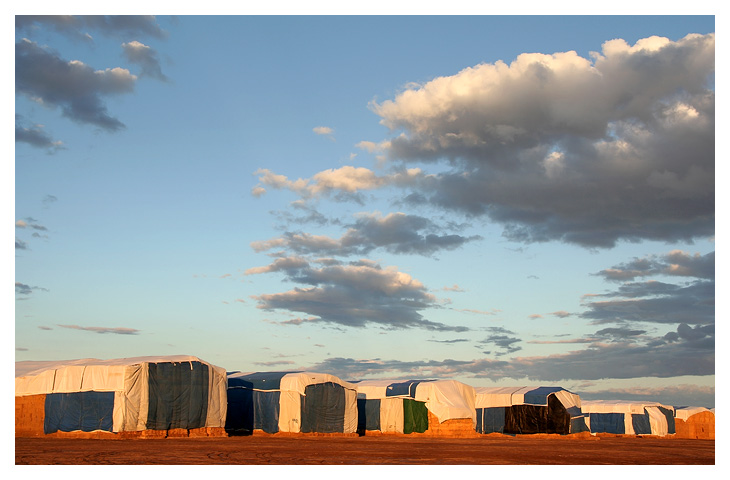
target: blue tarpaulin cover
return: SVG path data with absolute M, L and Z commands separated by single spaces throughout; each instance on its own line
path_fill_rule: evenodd
M 47 394 L 45 400 L 44 433 L 48 434 L 60 431 L 66 432 L 79 431 L 90 432 L 96 430 L 112 431 L 114 402 L 114 392 L 103 392 L 90 391 L 86 392 L 66 393 L 57 393 Z
M 631 414 L 631 418 L 634 431 L 634 434 L 651 434 L 651 427 L 649 415 L 647 413 L 643 414 Z M 626 433 L 624 432 L 617 432 L 620 433 Z
M 393 383 L 388 386 L 386 390 L 386 396 L 408 396 L 415 399 L 415 393 L 417 385 L 423 381 L 421 380 L 411 380 L 409 381 Z
M 299 373 L 297 372 L 258 372 L 240 376 L 228 376 L 228 384 L 229 388 L 234 387 L 242 387 L 260 390 L 279 390 L 281 380 L 286 374 Z
M 372 430 L 380 430 L 380 417 L 381 399 L 357 399 L 358 417 L 358 431 Z
M 257 391 L 246 388 L 229 388 L 228 393 L 228 405 L 227 418 L 225 427 L 230 430 L 251 432 L 255 429 L 260 429 L 267 433 L 277 433 L 279 429 L 279 411 L 280 391 L 267 392 Z
M 494 407 L 492 408 L 482 408 L 476 409 L 477 415 L 477 420 L 476 431 L 483 434 L 494 433 L 504 433 L 505 417 L 505 407 Z
M 208 402 L 209 374 L 208 365 L 197 362 L 163 362 L 165 363 L 149 363 L 149 407 L 146 428 L 157 430 L 164 430 L 176 428 L 191 429 L 204 427 L 206 422 Z
M 625 434 L 625 428 L 624 413 L 589 413 L 590 423 L 590 431 L 593 433 L 608 433 Z
M 547 405 L 548 403 L 547 397 L 552 393 L 554 393 L 563 390 L 561 387 L 538 387 L 528 392 L 524 393 L 524 403 L 534 405 Z

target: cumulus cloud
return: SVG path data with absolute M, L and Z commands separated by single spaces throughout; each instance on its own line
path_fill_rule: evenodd
M 618 240 L 686 240 L 714 235 L 714 81 L 715 35 L 691 35 L 677 41 L 656 37 L 640 40 L 633 46 L 619 39 L 605 42 L 601 52 L 584 59 L 574 51 L 551 54 L 521 54 L 510 64 L 501 61 L 469 67 L 451 76 L 439 77 L 421 85 L 410 85 L 394 98 L 370 107 L 397 136 L 379 144 L 364 142 L 362 148 L 374 150 L 378 144 L 392 163 L 432 162 L 446 165 L 450 170 L 434 175 L 419 174 L 400 185 L 416 190 L 405 198 L 469 215 L 486 216 L 504 226 L 505 237 L 520 242 L 563 241 L 591 248 L 613 246 Z M 306 181 L 296 189 L 303 195 L 314 186 Z
M 339 168 L 326 170 L 318 173 L 309 179 L 290 180 L 286 175 L 277 174 L 267 169 L 259 169 L 253 173 L 259 176 L 259 184 L 253 189 L 260 189 L 262 184 L 275 189 L 289 189 L 304 198 L 309 198 L 341 194 L 348 194 L 353 195 L 363 191 L 372 190 L 392 185 L 405 186 L 413 184 L 423 177 L 421 170 L 417 168 L 404 170 L 399 170 L 389 174 L 380 176 L 371 170 L 363 167 L 345 166 Z
M 270 311 L 281 310 L 303 314 L 309 317 L 286 321 L 285 324 L 322 323 L 350 327 L 379 326 L 386 329 L 419 328 L 440 331 L 468 331 L 466 327 L 447 325 L 425 319 L 420 311 L 429 308 L 437 308 L 437 300 L 420 281 L 394 267 L 383 268 L 375 262 L 364 260 L 342 264 L 338 262 L 325 261 L 320 268 L 312 265 L 302 257 L 281 257 L 268 266 L 252 268 L 246 271 L 246 275 L 274 272 L 283 272 L 289 281 L 304 285 L 283 293 L 263 294 L 254 297 L 258 303 L 257 308 Z
M 50 153 L 54 153 L 58 150 L 63 148 L 63 142 L 59 140 L 54 140 L 45 130 L 43 125 L 36 124 L 34 125 L 27 125 L 25 119 L 20 115 L 16 114 L 15 129 L 15 142 L 25 143 L 34 147 L 45 149 Z
M 28 248 L 27 242 L 25 242 L 17 238 L 15 238 L 15 249 L 18 250 L 27 250 Z
M 151 77 L 168 83 L 169 80 L 162 72 L 157 52 L 149 46 L 135 40 L 130 42 L 124 43 L 122 45 L 124 55 L 129 62 L 137 64 L 141 67 L 141 71 L 140 76 Z
M 108 114 L 107 109 L 103 102 L 105 96 L 132 92 L 137 78 L 127 70 L 119 67 L 103 70 L 96 70 L 77 60 L 66 61 L 54 53 L 27 39 L 23 39 L 16 44 L 15 53 L 15 91 L 44 106 L 60 108 L 64 116 L 78 123 L 94 125 L 110 132 L 116 131 L 124 127 L 123 123 Z
M 265 241 L 252 242 L 252 248 L 257 251 L 264 251 L 274 248 L 285 248 L 298 254 L 307 254 L 336 256 L 365 255 L 378 248 L 397 254 L 417 254 L 429 257 L 440 250 L 453 250 L 470 241 L 481 239 L 478 235 L 467 237 L 454 234 L 441 234 L 445 229 L 429 219 L 419 216 L 406 214 L 399 212 L 389 214 L 383 217 L 379 212 L 373 213 L 361 213 L 342 237 L 335 239 L 327 236 L 287 232 L 283 236 Z
M 63 325 L 59 324 L 58 326 L 64 328 L 71 329 L 94 332 L 100 334 L 108 334 L 106 333 L 125 335 L 137 335 L 140 331 L 136 329 L 123 327 L 85 327 L 77 325 Z
M 56 31 L 73 39 L 89 42 L 93 42 L 93 37 L 84 30 L 89 29 L 98 31 L 107 36 L 148 36 L 160 39 L 165 38 L 167 34 L 159 25 L 154 16 L 144 15 L 39 15 L 15 15 L 15 29 L 31 33 L 40 26 L 50 27 Z

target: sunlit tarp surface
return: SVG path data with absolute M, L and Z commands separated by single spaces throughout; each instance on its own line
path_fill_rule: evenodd
M 480 433 L 501 433 L 520 434 L 551 433 L 568 434 L 587 430 L 579 396 L 560 387 L 518 386 L 514 387 L 475 387 L 476 430 Z
M 257 428 L 268 433 L 286 432 L 299 433 L 352 433 L 356 432 L 358 419 L 356 390 L 352 385 L 332 375 L 312 372 L 254 372 L 250 373 L 232 372 L 228 374 L 228 386 L 229 402 L 226 428 L 231 431 L 251 432 Z
M 587 416 L 588 425 L 592 433 L 610 433 L 634 435 L 652 435 L 665 436 L 675 433 L 674 411 L 673 407 L 650 401 L 596 400 L 594 401 L 583 401 L 581 406 L 582 410 Z
M 203 361 L 195 356 L 152 356 L 105 360 L 95 359 L 84 359 L 61 361 L 46 361 L 16 362 L 15 396 L 46 395 L 45 418 L 45 432 L 80 430 L 84 431 L 103 430 L 116 432 L 179 428 L 224 427 L 227 403 L 225 370 Z

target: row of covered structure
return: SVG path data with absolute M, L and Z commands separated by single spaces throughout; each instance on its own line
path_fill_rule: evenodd
M 307 372 L 231 372 L 192 356 L 165 356 L 102 360 L 90 359 L 56 362 L 16 362 L 15 388 L 16 404 L 16 436 L 52 435 L 67 432 L 82 432 L 128 436 L 223 436 L 255 433 L 372 435 L 377 434 L 415 434 L 456 437 L 476 437 L 486 434 L 572 434 L 576 433 L 675 436 L 686 438 L 714 438 L 714 410 L 698 407 L 675 407 L 652 402 L 582 401 L 579 396 L 560 387 L 473 387 L 454 380 L 419 380 L 396 382 L 373 380 L 345 381 L 331 374 Z

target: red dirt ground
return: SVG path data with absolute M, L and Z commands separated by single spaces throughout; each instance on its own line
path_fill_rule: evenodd
M 597 436 L 591 437 L 527 436 L 511 436 L 494 434 L 477 438 L 435 438 L 388 435 L 355 437 L 315 436 L 296 437 L 272 435 L 220 438 L 211 437 L 193 438 L 127 439 L 39 438 L 15 438 L 15 465 L 33 464 L 40 465 L 70 464 L 181 465 L 255 464 L 284 465 L 403 465 L 407 464 L 462 465 L 492 464 L 499 465 L 614 465 L 667 465 L 672 464 L 715 465 L 715 440 L 708 440 L 644 437 Z

